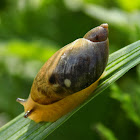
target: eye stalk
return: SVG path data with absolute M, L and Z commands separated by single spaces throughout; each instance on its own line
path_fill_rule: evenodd
M 83 38 L 87 39 L 93 42 L 97 42 L 104 41 L 108 38 L 108 25 L 109 24 L 106 23 L 102 24 L 99 26 L 90 30 L 91 31 L 87 32 Z

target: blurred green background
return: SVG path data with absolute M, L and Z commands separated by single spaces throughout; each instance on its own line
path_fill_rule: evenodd
M 17 97 L 27 98 L 28 97 L 33 80 L 40 68 L 50 56 L 60 48 L 78 38 L 80 38 L 90 29 L 103 23 L 108 23 L 109 25 L 110 53 L 111 53 L 129 44 L 139 40 L 140 36 L 140 1 L 138 0 L 130 1 L 132 0 L 118 0 L 114 1 L 110 0 L 58 0 L 0 0 L 0 127 L 15 117 L 23 111 L 23 107 L 15 101 Z M 140 140 L 140 64 L 132 69 L 121 78 L 114 84 L 97 97 L 73 116 L 65 123 L 51 134 L 47 139 L 50 140 L 80 140 L 133 140 Z

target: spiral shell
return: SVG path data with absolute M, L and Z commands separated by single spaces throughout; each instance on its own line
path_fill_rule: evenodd
M 54 121 L 65 114 L 70 111 L 87 98 L 88 94 L 85 94 L 85 92 L 90 93 L 95 89 L 100 78 L 107 64 L 109 52 L 108 29 L 108 24 L 102 24 L 86 33 L 84 37 L 76 40 L 73 42 L 67 45 L 55 53 L 44 65 L 40 70 L 35 78 L 32 86 L 30 95 L 27 101 L 17 98 L 19 102 L 24 105 L 26 113 L 24 117 L 28 116 L 32 119 L 38 122 L 43 121 Z M 35 117 L 38 116 L 33 114 L 38 110 L 45 110 L 48 109 L 48 111 L 41 112 L 42 116 L 41 118 Z M 48 116 L 44 115 L 45 113 L 49 113 L 49 108 L 50 106 L 50 111 L 52 115 Z M 68 103 L 68 105 L 65 105 L 65 99 Z M 68 101 L 73 99 L 74 100 L 69 103 Z M 77 97 L 77 103 L 74 103 Z M 61 106 L 63 102 L 63 110 Z M 45 119 L 42 117 L 46 117 Z M 65 109 L 64 104 L 66 107 Z

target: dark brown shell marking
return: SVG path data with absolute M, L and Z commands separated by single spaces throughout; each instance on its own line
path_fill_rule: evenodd
M 60 86 L 66 88 L 71 94 L 79 91 L 89 86 L 96 81 L 100 77 L 104 70 L 106 66 L 108 58 L 108 42 L 107 40 L 105 41 L 93 43 L 88 43 L 85 46 L 86 42 L 82 39 L 78 40 L 81 42 L 83 42 L 83 44 L 85 44 L 79 47 L 75 47 L 74 49 L 70 49 L 66 50 L 65 54 L 62 55 L 53 73 L 57 79 L 55 79 Z M 64 82 L 65 79 L 68 79 L 71 83 L 70 87 L 67 87 Z

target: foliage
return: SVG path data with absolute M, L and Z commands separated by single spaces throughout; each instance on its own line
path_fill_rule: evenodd
M 114 135 L 112 131 L 107 128 L 102 124 L 100 124 L 100 123 L 96 125 L 94 129 L 95 129 L 98 134 L 99 132 L 99 136 L 102 138 L 100 139 L 111 140 L 117 140 L 117 139 Z

